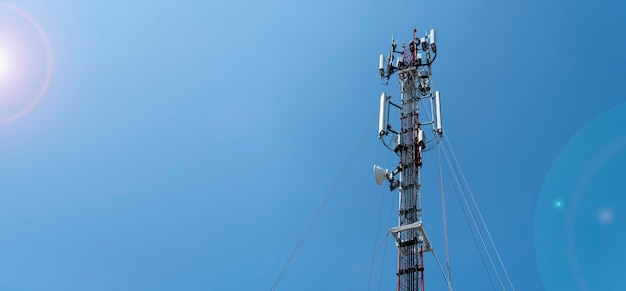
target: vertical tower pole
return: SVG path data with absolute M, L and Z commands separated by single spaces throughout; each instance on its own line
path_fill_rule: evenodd
M 416 93 L 418 78 L 417 67 L 413 66 L 399 73 L 401 85 L 401 112 L 400 147 L 399 152 L 402 177 L 400 181 L 400 193 L 399 226 L 410 225 L 421 221 L 421 210 L 420 176 L 422 147 L 419 142 L 420 131 L 418 99 Z M 420 233 L 415 229 L 409 229 L 400 233 L 398 245 L 398 250 L 400 257 L 400 267 L 397 274 L 400 284 L 400 290 L 420 290 L 418 278 L 424 273 L 419 270 L 420 262 L 418 251 L 424 245 L 419 239 Z M 414 63 L 417 59 L 416 41 L 413 41 L 410 46 L 412 49 L 410 62 Z
M 435 93 L 431 88 L 431 81 L 432 75 L 431 66 L 436 56 L 436 48 L 433 29 L 428 35 L 421 39 L 417 37 L 416 28 L 413 32 L 413 38 L 409 45 L 402 44 L 402 51 L 396 51 L 397 46 L 393 38 L 391 51 L 387 60 L 386 70 L 381 71 L 381 77 L 386 85 L 391 75 L 396 74 L 401 85 L 400 100 L 400 105 L 390 103 L 400 110 L 400 131 L 394 131 L 390 125 L 378 134 L 386 146 L 398 154 L 399 162 L 397 169 L 393 172 L 385 171 L 386 176 L 390 183 L 391 190 L 398 188 L 399 194 L 398 226 L 390 229 L 398 249 L 398 257 L 397 286 L 399 291 L 425 291 L 423 253 L 432 250 L 422 224 L 421 184 L 420 177 L 422 166 L 422 154 L 426 150 L 427 136 L 421 127 L 428 124 L 432 125 L 433 132 L 430 136 L 441 134 L 439 116 L 434 120 L 435 112 L 431 112 L 432 121 L 420 116 L 420 101 L 430 102 L 431 106 L 423 106 L 432 110 L 436 106 L 438 114 L 439 99 L 435 105 Z M 385 141 L 385 136 L 393 134 L 391 148 Z M 401 56 L 394 66 L 394 54 Z

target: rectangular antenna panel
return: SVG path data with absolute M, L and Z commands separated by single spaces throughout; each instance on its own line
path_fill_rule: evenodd
M 435 94 L 435 105 L 436 125 L 436 130 L 438 133 L 442 133 L 442 127 L 441 114 L 440 99 L 440 95 L 439 91 L 436 91 Z
M 381 94 L 380 101 L 379 124 L 379 128 L 378 135 L 380 139 L 382 136 L 387 134 L 387 128 L 386 109 L 387 97 L 385 93 L 384 92 Z

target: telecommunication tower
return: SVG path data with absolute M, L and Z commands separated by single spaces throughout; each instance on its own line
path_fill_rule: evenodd
M 394 237 L 398 251 L 397 290 L 404 291 L 424 290 L 424 253 L 431 252 L 432 248 L 422 222 L 421 186 L 420 175 L 423 153 L 439 143 L 442 132 L 440 101 L 440 94 L 432 88 L 432 65 L 437 56 L 436 35 L 433 28 L 421 38 L 417 36 L 417 29 L 413 30 L 413 38 L 408 44 L 403 42 L 400 49 L 392 37 L 391 48 L 387 58 L 381 53 L 379 61 L 379 71 L 382 83 L 386 86 L 395 74 L 400 84 L 400 96 L 391 96 L 383 92 L 380 98 L 380 114 L 378 136 L 387 148 L 399 155 L 399 165 L 393 170 L 387 170 L 375 165 L 374 173 L 378 186 L 388 179 L 391 191 L 398 189 L 399 197 L 398 226 L 389 230 Z M 400 125 L 399 130 L 393 128 L 389 122 L 391 110 L 399 110 Z M 424 131 L 424 128 L 432 128 L 432 131 Z M 448 280 L 448 286 L 451 291 L 451 286 Z

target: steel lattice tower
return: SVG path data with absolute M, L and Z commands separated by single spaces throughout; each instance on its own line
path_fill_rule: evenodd
M 390 53 L 386 60 L 382 54 L 380 58 L 380 74 L 384 84 L 388 84 L 389 78 L 396 74 L 401 87 L 400 105 L 391 102 L 392 97 L 384 93 L 381 97 L 379 136 L 388 148 L 399 155 L 399 164 L 394 171 L 384 170 L 376 165 L 374 171 L 378 183 L 388 180 L 392 191 L 397 188 L 399 192 L 398 226 L 389 230 L 395 239 L 398 250 L 397 288 L 402 291 L 424 290 L 424 270 L 423 253 L 432 250 L 422 224 L 422 216 L 420 172 L 422 168 L 422 156 L 430 141 L 437 141 L 442 132 L 440 113 L 439 93 L 431 89 L 432 70 L 431 66 L 436 57 L 435 31 L 431 30 L 424 38 L 417 38 L 417 30 L 414 30 L 413 40 L 408 44 L 403 43 L 402 48 L 399 52 L 393 38 Z M 393 130 L 388 121 L 390 108 L 399 109 L 400 121 L 400 131 Z M 421 128 L 425 125 L 432 126 L 433 134 L 427 134 Z M 423 109 L 429 109 L 430 114 L 420 115 L 420 103 Z

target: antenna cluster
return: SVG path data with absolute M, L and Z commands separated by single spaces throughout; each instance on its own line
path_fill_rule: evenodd
M 436 33 L 434 29 L 431 29 L 424 37 L 420 38 L 417 37 L 417 30 L 414 28 L 414 36 L 412 41 L 407 45 L 403 42 L 401 51 L 397 51 L 397 45 L 393 36 L 389 56 L 385 59 L 383 54 L 380 55 L 379 62 L 379 71 L 381 79 L 388 81 L 390 76 L 392 76 L 396 71 L 413 66 L 418 66 L 425 65 L 430 66 L 437 56 Z M 401 55 L 396 60 L 395 55 Z
M 432 119 L 420 122 L 421 125 L 432 124 L 434 133 L 441 136 L 442 132 L 440 93 L 432 90 L 432 65 L 437 56 L 436 31 L 432 29 L 419 39 L 415 28 L 413 39 L 409 44 L 403 42 L 401 50 L 397 51 L 397 45 L 393 36 L 389 55 L 385 58 L 382 53 L 379 58 L 379 73 L 384 85 L 388 85 L 390 77 L 397 73 L 402 89 L 402 95 L 417 97 L 419 101 L 429 108 L 431 112 L 427 116 Z M 380 104 L 378 136 L 390 150 L 398 152 L 400 143 L 398 131 L 394 130 L 389 121 L 389 114 L 391 108 L 403 111 L 403 104 L 408 102 L 408 98 L 403 98 L 399 104 L 393 102 L 391 96 L 384 92 L 380 96 Z M 382 139 L 390 134 L 394 134 L 389 142 Z M 426 135 L 422 132 L 416 135 L 422 139 Z

